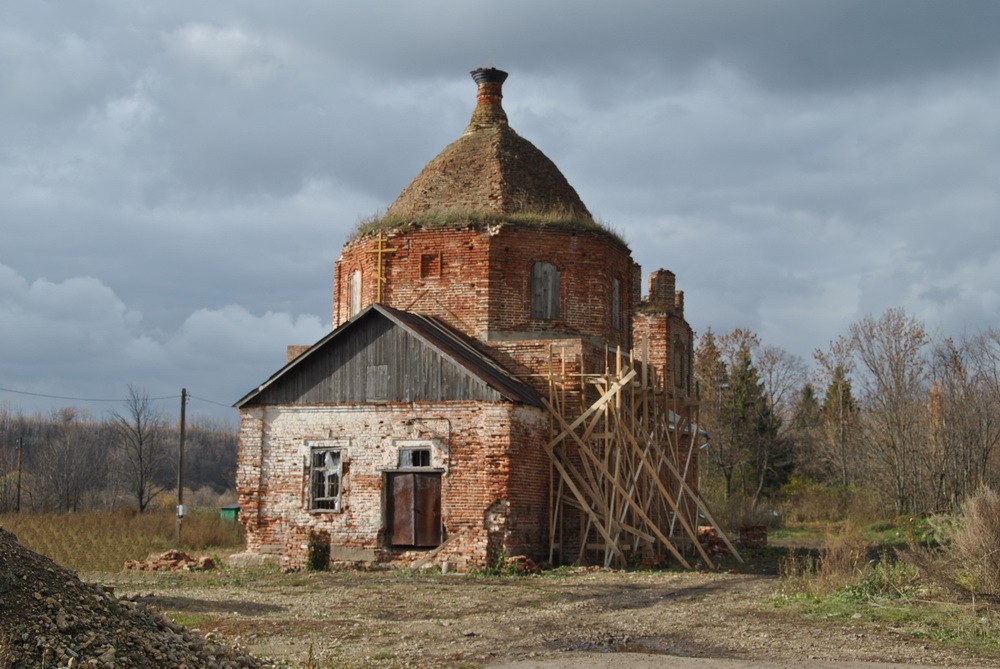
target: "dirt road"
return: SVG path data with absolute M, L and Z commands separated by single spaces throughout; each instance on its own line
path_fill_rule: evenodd
M 631 669 L 661 669 L 666 666 L 672 669 L 794 669 L 805 667 L 812 669 L 927 669 L 928 665 L 855 662 L 835 662 L 815 660 L 735 660 L 672 657 L 656 655 L 623 653 L 610 656 L 602 656 L 594 654 L 573 654 L 556 660 L 515 662 L 499 665 L 493 669 L 618 669 L 624 667 Z M 948 665 L 953 669 L 977 669 L 976 667 Z
M 832 621 L 809 622 L 792 616 L 769 602 L 779 586 L 773 577 L 741 574 L 584 571 L 543 576 L 494 578 L 399 572 L 338 572 L 283 574 L 261 571 L 228 570 L 221 572 L 170 574 L 131 573 L 86 575 L 159 608 L 186 625 L 237 642 L 253 653 L 304 666 L 311 656 L 313 667 L 460 667 L 497 666 L 514 668 L 685 667 L 692 669 L 741 669 L 745 667 L 857 667 L 866 662 L 945 666 L 1000 667 L 998 658 L 983 658 L 907 637 L 891 628 Z

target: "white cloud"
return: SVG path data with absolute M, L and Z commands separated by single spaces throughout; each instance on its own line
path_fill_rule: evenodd
M 646 272 L 662 266 L 675 270 L 695 329 L 755 326 L 765 338 L 805 356 L 845 330 L 851 319 L 895 305 L 953 328 L 976 327 L 995 319 L 1000 257 L 994 238 L 1000 214 L 1000 44 L 994 36 L 1000 4 L 973 2 L 963 11 L 902 1 L 832 3 L 821 8 L 778 0 L 743 5 L 629 0 L 580 12 L 569 2 L 456 3 L 296 6 L 254 0 L 210 3 L 182 0 L 151 10 L 140 3 L 53 8 L 49 2 L 18 3 L 0 26 L 0 158 L 0 344 L 18 353 L 0 363 L 0 379 L 98 390 L 131 382 L 200 388 L 203 396 L 229 401 L 274 372 L 288 343 L 308 343 L 325 330 L 330 310 L 332 263 L 357 219 L 388 205 L 428 160 L 462 132 L 475 100 L 467 69 L 492 63 L 510 72 L 504 101 L 512 126 L 555 160 L 593 212 L 624 233 Z
M 30 281 L 0 263 L 0 321 L 11 326 L 0 329 L 0 349 L 5 351 L 0 387 L 60 396 L 106 398 L 119 396 L 128 384 L 147 389 L 153 395 L 165 394 L 186 386 L 204 397 L 227 405 L 264 379 L 284 362 L 286 344 L 313 344 L 329 329 L 314 315 L 297 316 L 270 312 L 258 317 L 237 304 L 217 309 L 198 309 L 189 315 L 176 331 L 152 330 L 145 325 L 141 314 L 127 306 L 107 285 L 92 277 L 74 277 L 57 283 L 42 279 Z M 13 399 L 42 406 L 46 401 L 15 395 Z M 47 403 L 58 407 L 59 400 Z
M 270 80 L 280 72 L 281 60 L 275 46 L 260 36 L 235 26 L 220 27 L 201 23 L 193 23 L 163 34 L 163 39 L 169 51 L 179 58 L 195 66 L 205 67 L 214 72 L 241 84 L 253 87 Z

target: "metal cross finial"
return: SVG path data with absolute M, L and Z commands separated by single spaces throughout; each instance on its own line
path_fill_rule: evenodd
M 383 273 L 384 263 L 384 254 L 394 253 L 399 250 L 397 248 L 384 246 L 388 239 L 381 230 L 379 232 L 376 240 L 376 247 L 372 250 L 366 250 L 366 253 L 375 254 L 377 258 L 376 281 L 377 279 L 377 293 L 376 302 L 381 304 L 382 298 L 382 285 L 388 282 Z

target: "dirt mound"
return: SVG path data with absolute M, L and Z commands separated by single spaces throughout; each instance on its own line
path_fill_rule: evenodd
M 271 666 L 234 649 L 209 642 L 197 634 L 171 622 L 138 602 L 117 598 L 107 588 L 82 582 L 73 572 L 21 546 L 14 535 L 0 528 L 0 669 L 47 667 L 137 669 L 171 667 L 194 669 L 203 667 L 238 668 L 262 668 Z

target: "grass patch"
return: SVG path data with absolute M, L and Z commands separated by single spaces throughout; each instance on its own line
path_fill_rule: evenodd
M 176 519 L 170 510 L 139 514 L 129 510 L 66 514 L 7 514 L 0 516 L 0 526 L 15 534 L 22 545 L 53 560 L 62 565 L 78 571 L 119 571 L 127 559 L 142 559 L 178 546 L 175 539 Z M 231 552 L 242 548 L 244 540 L 241 524 L 219 520 L 216 510 L 191 512 L 184 520 L 179 549 L 191 552 Z
M 981 655 L 1000 657 L 1000 612 L 977 610 L 975 606 L 941 602 L 931 602 L 908 598 L 867 597 L 859 600 L 856 592 L 845 591 L 826 596 L 816 596 L 803 593 L 779 597 L 773 600 L 774 605 L 813 620 L 852 625 L 876 625 L 889 628 L 898 633 L 907 635 L 915 639 L 926 639 L 946 646 L 965 649 Z
M 209 624 L 216 620 L 216 617 L 203 613 L 179 612 L 166 612 L 167 617 L 175 623 L 182 625 L 189 629 L 206 627 Z
M 810 619 L 853 625 L 877 625 L 917 639 L 924 639 L 990 656 L 1000 657 L 1000 613 L 976 604 L 939 601 L 934 589 L 923 576 L 924 570 L 911 559 L 912 551 L 895 547 L 928 541 L 924 532 L 931 527 L 919 518 L 908 518 L 859 528 L 846 526 L 840 534 L 827 537 L 825 546 L 817 551 L 790 554 L 781 565 L 781 589 L 773 604 Z
M 865 526 L 865 535 L 868 540 L 878 545 L 895 547 L 912 546 L 932 546 L 937 544 L 935 528 L 927 517 L 910 516 L 887 520 L 878 521 Z
M 822 540 L 828 533 L 814 526 L 808 526 L 804 524 L 800 524 L 794 525 L 790 524 L 787 526 L 774 529 L 769 532 L 769 541 L 797 542 L 812 542 Z
M 489 211 L 458 209 L 433 210 L 432 211 L 410 216 L 394 216 L 378 214 L 360 220 L 348 241 L 352 241 L 359 237 L 381 231 L 416 229 L 436 229 L 456 226 L 471 227 L 479 229 L 496 226 L 506 225 L 540 229 L 560 229 L 573 232 L 595 232 L 609 236 L 623 246 L 627 246 L 627 242 L 620 233 L 607 224 L 590 218 L 569 215 L 559 212 L 518 213 L 504 214 Z

